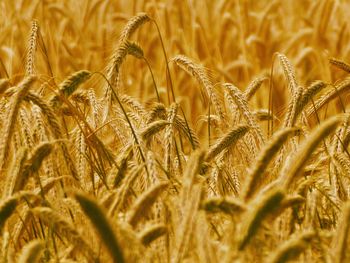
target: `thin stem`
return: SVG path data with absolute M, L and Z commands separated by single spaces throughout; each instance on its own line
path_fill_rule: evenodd
M 154 76 L 152 69 L 148 60 L 144 57 L 143 58 L 147 65 L 151 74 L 151 75 L 153 82 L 155 90 L 157 97 L 158 102 L 160 103 L 161 102 L 160 99 L 159 93 L 157 87 Z
M 166 53 L 164 44 L 159 27 L 157 23 L 153 18 L 152 21 L 155 25 L 156 26 L 159 37 L 161 44 L 163 52 L 164 57 L 166 61 L 166 67 L 167 75 L 166 73 L 167 79 L 168 81 L 169 79 L 170 88 L 173 99 L 173 102 L 176 102 L 175 95 L 174 91 L 173 86 L 172 80 L 168 63 L 168 59 Z M 168 102 L 170 105 L 170 99 L 168 95 Z

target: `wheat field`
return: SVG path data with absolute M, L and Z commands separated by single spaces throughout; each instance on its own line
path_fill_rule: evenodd
M 350 29 L 349 22 L 350 2 L 345 0 L 275 0 L 269 1 L 231 0 L 78 0 L 0 0 L 0 263 L 72 262 L 197 262 L 201 263 L 262 262 L 270 263 L 293 262 L 350 262 L 350 120 L 348 95 L 350 91 Z

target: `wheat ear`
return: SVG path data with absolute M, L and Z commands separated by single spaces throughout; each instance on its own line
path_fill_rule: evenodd
M 342 214 L 343 212 L 342 218 L 337 230 L 336 234 L 334 235 L 333 242 L 333 247 L 332 252 L 334 260 L 334 263 L 340 263 L 345 262 L 350 259 L 346 257 L 347 252 L 348 248 L 348 244 L 350 231 L 350 202 L 348 201 L 343 205 Z
M 253 130 L 257 138 L 258 143 L 261 144 L 264 142 L 264 137 L 260 127 L 259 126 L 255 117 L 250 110 L 248 106 L 248 102 L 245 99 L 244 95 L 237 87 L 232 84 L 228 83 L 225 83 L 224 85 L 233 99 L 239 110 L 246 120 L 247 124 L 252 127 Z
M 86 215 L 90 220 L 96 229 L 102 241 L 106 247 L 109 253 L 115 262 L 120 263 L 126 262 L 121 248 L 118 240 L 114 233 L 113 229 L 107 218 L 105 213 L 97 203 L 96 201 L 89 197 L 84 194 L 79 193 L 75 193 L 75 198 L 79 203 L 82 209 Z
M 78 247 L 83 247 L 82 253 L 87 256 L 91 260 L 96 257 L 93 251 L 86 241 L 79 233 L 76 229 L 77 228 L 59 214 L 52 209 L 47 207 L 36 207 L 30 211 L 35 215 L 39 216 L 41 220 L 58 232 L 64 236 L 73 244 Z
M 143 245 L 147 246 L 149 245 L 155 240 L 167 233 L 167 229 L 166 225 L 162 224 L 155 224 L 145 229 L 138 235 L 140 240 Z
M 307 231 L 296 236 L 287 241 L 278 248 L 276 252 L 271 255 L 271 259 L 266 262 L 273 263 L 283 263 L 294 259 L 298 257 L 309 245 L 309 244 L 315 236 L 315 233 L 312 231 Z
M 5 167 L 9 151 L 11 139 L 15 126 L 17 115 L 19 111 L 21 102 L 27 94 L 29 89 L 36 79 L 34 76 L 29 76 L 20 84 L 11 104 L 10 110 L 8 115 L 7 120 L 4 126 L 3 131 L 1 134 L 0 147 L 0 171 L 4 169 Z
M 3 227 L 7 220 L 13 213 L 18 203 L 18 196 L 12 196 L 0 202 L 0 234 L 1 232 Z
M 133 206 L 127 216 L 129 224 L 135 227 L 142 217 L 146 216 L 146 215 L 149 211 L 151 207 L 155 202 L 161 193 L 167 188 L 168 184 L 169 183 L 159 183 L 151 188 L 143 194 L 138 198 Z
M 333 87 L 333 89 L 332 89 L 315 101 L 314 105 L 310 105 L 306 110 L 306 115 L 307 117 L 314 113 L 320 109 L 329 102 L 335 98 L 336 98 L 346 92 L 350 89 L 350 78 L 347 78 L 341 82 Z
M 241 230 L 241 234 L 239 238 L 238 249 L 242 250 L 248 245 L 251 240 L 257 233 L 263 221 L 267 216 L 275 211 L 279 206 L 283 199 L 284 199 L 285 195 L 283 191 L 279 189 L 274 189 L 267 192 L 262 198 L 258 197 L 259 201 L 255 203 L 255 204 L 249 212 L 247 218 L 244 222 Z
M 14 182 L 12 193 L 22 190 L 25 186 L 28 180 L 30 175 L 37 172 L 39 169 L 44 159 L 49 155 L 53 148 L 53 147 L 52 143 L 46 142 L 39 144 L 34 150 L 30 158 L 24 163 L 23 167 L 15 177 Z
M 290 135 L 299 131 L 299 129 L 295 128 L 284 128 L 274 134 L 270 141 L 260 153 L 256 161 L 248 175 L 248 182 L 243 193 L 243 198 L 248 201 L 253 195 L 257 189 L 258 183 L 261 182 L 261 177 L 264 173 L 266 169 L 271 161 L 281 148 Z
M 34 263 L 39 262 L 39 261 L 44 249 L 45 249 L 44 242 L 40 240 L 36 239 L 31 241 L 23 247 L 21 254 L 18 260 L 19 263 Z
M 253 97 L 256 92 L 261 86 L 264 81 L 268 80 L 268 77 L 264 76 L 260 76 L 252 81 L 248 86 L 244 92 L 244 97 L 246 101 L 248 101 Z
M 85 70 L 81 70 L 79 71 L 74 73 L 66 79 L 60 84 L 59 83 L 58 91 L 59 95 L 54 95 L 50 100 L 50 105 L 54 107 L 57 107 L 63 101 L 60 101 L 60 97 L 63 96 L 67 98 L 83 83 L 91 77 L 91 73 L 89 71 Z
M 221 212 L 232 215 L 235 214 L 240 213 L 246 210 L 246 206 L 243 203 L 236 199 L 228 197 L 213 197 L 208 199 L 207 199 L 202 202 L 201 207 L 205 211 L 210 213 Z
M 8 88 L 10 87 L 10 83 L 8 79 L 0 79 L 0 94 L 1 94 L 5 93 Z
M 350 73 L 350 65 L 347 63 L 338 59 L 334 58 L 330 58 L 329 61 L 330 63 L 338 68 L 343 70 L 344 71 L 348 73 Z
M 283 69 L 285 77 L 286 77 L 290 91 L 293 97 L 296 94 L 297 90 L 297 83 L 294 70 L 290 62 L 286 56 L 284 54 L 278 53 L 277 55 L 279 59 Z
M 26 68 L 26 75 L 33 75 L 35 70 L 35 53 L 37 46 L 37 39 L 39 27 L 38 22 L 35 20 L 33 20 L 32 23 L 30 36 L 29 41 L 29 46 L 27 55 Z
M 250 127 L 245 125 L 241 125 L 233 129 L 229 132 L 223 136 L 212 146 L 211 146 L 206 155 L 205 160 L 208 161 L 212 160 L 214 158 L 220 153 L 227 148 L 232 146 L 241 138 L 247 133 L 250 128 Z
M 183 55 L 178 55 L 173 58 L 172 59 L 171 61 L 175 62 L 178 66 L 194 77 L 198 82 L 211 100 L 213 101 L 213 105 L 215 110 L 220 117 L 221 121 L 225 121 L 225 114 L 218 97 L 216 93 L 215 94 L 214 86 L 212 82 L 206 69 L 201 65 L 196 63 L 189 58 Z
M 280 178 L 283 182 L 283 185 L 288 189 L 293 181 L 297 181 L 298 175 L 300 175 L 310 156 L 322 140 L 332 132 L 344 119 L 344 115 L 337 115 L 325 121 L 310 134 L 307 139 L 299 148 L 292 159 L 288 162 L 285 165 L 282 169 Z

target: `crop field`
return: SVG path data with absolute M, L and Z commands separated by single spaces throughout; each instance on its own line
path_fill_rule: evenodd
M 0 263 L 61 263 L 88 262 L 231 263 L 260 262 L 264 263 L 305 262 L 343 263 L 350 262 L 350 30 L 350 1 L 344 0 L 18 0 L 0 0 Z

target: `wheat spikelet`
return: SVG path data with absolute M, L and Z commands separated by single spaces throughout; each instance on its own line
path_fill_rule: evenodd
M 223 136 L 212 146 L 211 146 L 206 155 L 205 160 L 208 161 L 212 160 L 214 158 L 220 153 L 227 148 L 232 146 L 241 138 L 247 133 L 250 128 L 250 127 L 245 125 L 241 125 L 233 129 L 229 132 Z
M 289 261 L 298 257 L 301 253 L 305 251 L 309 244 L 315 236 L 315 233 L 312 231 L 307 231 L 296 236 L 287 241 L 280 246 L 267 262 L 272 263 L 283 263 Z
M 200 142 L 198 137 L 196 133 L 186 122 L 181 116 L 177 115 L 176 116 L 174 122 L 175 127 L 179 130 L 183 132 L 187 136 L 191 143 L 194 150 L 200 147 Z
M 285 165 L 281 172 L 281 179 L 283 180 L 283 184 L 286 188 L 290 187 L 290 184 L 297 179 L 298 175 L 301 174 L 302 170 L 307 162 L 309 157 L 323 139 L 333 131 L 337 126 L 337 125 L 343 121 L 344 117 L 343 115 L 339 115 L 331 118 L 325 121 L 316 129 L 312 132 L 304 143 L 299 148 L 292 160 Z
M 343 70 L 344 71 L 348 73 L 350 73 L 350 66 L 347 62 L 346 64 L 345 62 L 335 58 L 330 58 L 329 61 L 330 63 L 338 68 Z
M 343 205 L 342 212 L 342 218 L 340 223 L 337 228 L 336 234 L 334 235 L 333 242 L 333 246 L 332 251 L 333 259 L 335 263 L 347 262 L 349 259 L 348 253 L 347 253 L 349 241 L 350 227 L 350 202 L 348 201 Z
M 154 224 L 156 225 L 152 225 L 146 228 L 138 235 L 140 240 L 143 245 L 147 246 L 155 240 L 164 235 L 167 233 L 167 229 L 166 225 L 162 224 Z
M 155 202 L 159 195 L 164 191 L 165 191 L 168 186 L 168 183 L 159 183 L 151 188 L 140 196 L 136 201 L 128 214 L 128 220 L 127 218 L 128 223 L 134 227 L 135 227 L 142 217 L 146 215 L 149 211 L 151 207 Z
M 240 213 L 246 210 L 246 209 L 245 205 L 238 200 L 233 198 L 225 197 L 224 198 L 220 197 L 213 197 L 203 201 L 201 205 L 201 208 L 210 213 L 221 212 L 228 214 L 235 214 Z
M 40 240 L 36 239 L 31 241 L 27 244 L 26 244 L 22 250 L 21 254 L 18 260 L 19 263 L 35 263 L 39 261 L 44 249 L 45 249 L 44 242 Z
M 261 225 L 263 221 L 268 215 L 272 213 L 277 209 L 284 198 L 285 195 L 283 191 L 279 189 L 275 189 L 266 193 L 262 198 L 258 197 L 259 201 L 260 202 L 256 202 L 251 211 L 247 216 L 247 219 L 243 223 L 241 234 L 239 238 L 238 249 L 243 250 L 249 243 L 251 239 L 255 236 Z
M 225 121 L 225 115 L 224 111 L 221 106 L 221 103 L 216 93 L 215 92 L 214 87 L 210 78 L 205 68 L 201 65 L 197 64 L 194 62 L 189 58 L 183 55 L 178 55 L 173 58 L 172 59 L 171 61 L 175 62 L 178 66 L 184 70 L 189 74 L 195 77 L 196 79 L 205 91 L 209 98 L 213 101 L 213 105 L 215 110 L 220 117 L 221 121 Z
M 90 220 L 96 229 L 102 241 L 106 247 L 109 253 L 115 262 L 121 263 L 126 262 L 118 240 L 114 233 L 113 229 L 108 220 L 104 212 L 95 200 L 83 194 L 79 193 L 75 193 L 75 197 L 85 214 Z
M 37 46 L 37 38 L 39 27 L 38 22 L 35 20 L 33 20 L 32 23 L 30 36 L 29 41 L 29 46 L 27 55 L 26 68 L 26 75 L 33 75 L 35 70 L 35 53 Z
M 5 125 L 4 124 L 3 130 L 1 134 L 0 147 L 0 171 L 4 169 L 5 167 L 9 151 L 11 139 L 15 126 L 17 115 L 19 111 L 21 102 L 26 95 L 30 87 L 34 82 L 36 78 L 33 76 L 28 76 L 18 87 L 18 91 L 17 91 L 10 108 Z
M 248 175 L 248 180 L 244 191 L 243 192 L 243 198 L 248 201 L 253 195 L 257 188 L 258 184 L 262 179 L 261 177 L 264 173 L 269 164 L 273 158 L 278 152 L 281 148 L 285 142 L 292 133 L 296 133 L 300 130 L 296 128 L 285 128 L 275 133 L 263 150 L 260 153 L 256 161 Z
M 83 83 L 91 77 L 91 72 L 90 72 L 86 70 L 81 70 L 77 72 L 76 72 L 71 75 L 66 79 L 59 85 L 58 90 L 59 95 L 54 95 L 50 100 L 50 105 L 53 107 L 57 107 L 61 103 L 60 100 L 60 96 L 63 96 L 67 98 Z

